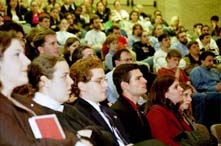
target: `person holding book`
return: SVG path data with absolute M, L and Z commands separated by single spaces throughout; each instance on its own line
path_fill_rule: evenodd
M 65 132 L 79 135 L 84 139 L 88 140 L 95 146 L 104 145 L 108 146 L 112 146 L 112 140 L 110 137 L 108 132 L 97 126 L 92 122 L 83 116 L 77 109 L 72 106 L 63 103 L 67 102 L 71 94 L 71 86 L 73 82 L 69 75 L 69 66 L 64 58 L 52 55 L 44 55 L 40 55 L 40 56 L 33 60 L 29 67 L 28 73 L 29 81 L 35 90 L 35 92 L 32 98 L 26 99 L 22 102 L 26 102 L 27 106 L 28 106 L 39 115 L 46 114 L 56 114 L 61 125 Z
M 24 98 L 17 95 L 13 94 L 12 95 L 14 88 L 28 83 L 27 71 L 30 61 L 24 54 L 24 49 L 20 41 L 13 32 L 9 31 L 8 32 L 4 31 L 0 31 L 0 90 L 0 145 L 21 146 L 30 146 L 34 145 L 49 146 L 72 146 L 76 144 L 79 139 L 75 135 L 70 139 L 57 140 L 53 139 L 36 139 L 33 135 L 31 128 L 29 125 L 28 120 L 31 117 L 36 116 L 35 112 L 14 98 Z

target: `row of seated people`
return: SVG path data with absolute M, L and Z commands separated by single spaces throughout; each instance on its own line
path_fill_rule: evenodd
M 138 100 L 147 93 L 147 81 L 144 77 L 140 65 L 133 63 L 121 64 L 114 69 L 113 76 L 113 81 L 119 94 L 118 100 L 110 106 L 100 103 L 106 99 L 106 91 L 108 86 L 102 61 L 97 57 L 91 57 L 81 58 L 70 66 L 63 57 L 59 56 L 58 47 L 56 51 L 47 47 L 54 44 L 49 42 L 53 37 L 56 41 L 55 33 L 50 35 L 49 40 L 44 38 L 38 41 L 42 43 L 38 48 L 39 54 L 31 62 L 25 54 L 24 44 L 13 31 L 1 31 L 0 36 L 1 50 L 2 54 L 0 60 L 1 64 L 0 75 L 1 73 L 0 120 L 0 145 L 58 145 L 93 146 L 108 145 L 112 146 L 141 145 L 155 145 L 159 146 L 168 145 L 176 146 L 189 144 L 194 145 L 217 145 L 217 141 L 215 137 L 209 133 L 205 126 L 195 123 L 194 119 L 191 113 L 191 97 L 193 93 L 193 88 L 187 84 L 181 84 L 175 76 L 167 75 L 157 77 L 152 83 L 145 107 L 144 113 L 139 110 Z M 33 134 L 28 121 L 29 118 L 47 114 L 55 114 L 65 132 L 66 139 L 61 140 L 57 140 L 49 138 L 36 139 Z M 124 49 L 127 55 L 131 55 L 129 50 Z M 186 137 L 197 133 L 197 137 Z M 46 32 L 40 32 L 41 37 Z M 71 97 L 76 98 L 73 102 L 70 97 Z M 132 61 L 129 58 L 123 61 Z
M 161 12 L 156 10 L 154 13 L 154 21 L 150 22 L 150 26 L 145 26 L 142 21 L 143 19 L 139 16 L 144 13 L 140 10 L 133 10 L 128 14 L 126 21 L 122 15 L 118 15 L 112 12 L 107 24 L 105 23 L 100 15 L 97 15 L 101 23 L 98 24 L 98 20 L 93 18 L 95 17 L 91 15 L 88 21 L 88 27 L 84 26 L 79 29 L 77 25 L 82 22 L 75 21 L 72 15 L 73 11 L 77 9 L 75 2 L 69 2 L 69 4 L 65 1 L 63 6 L 66 8 L 74 9 L 69 11 L 70 13 L 66 13 L 67 11 L 63 11 L 59 13 L 58 8 L 55 8 L 55 12 L 51 8 L 50 16 L 43 14 L 39 16 L 35 25 L 33 25 L 45 30 L 49 28 L 53 29 L 54 31 L 58 31 L 58 40 L 60 45 L 64 45 L 66 39 L 70 36 L 76 35 L 82 39 L 84 39 L 87 44 L 92 46 L 95 49 L 100 49 L 105 40 L 105 35 L 99 31 L 108 32 L 109 28 L 114 24 L 117 24 L 120 28 L 122 34 L 128 37 L 128 47 L 132 48 L 133 43 L 137 40 L 140 40 L 140 36 L 141 36 L 139 31 L 143 30 L 147 31 L 148 34 L 152 34 L 150 41 L 155 50 L 159 49 L 159 43 L 157 38 L 164 30 L 172 36 L 177 35 L 177 32 L 180 32 L 180 28 L 185 30 L 185 27 L 181 26 L 180 23 L 179 17 L 173 17 L 169 25 L 165 21 L 162 16 Z M 193 34 L 187 34 L 188 39 L 194 40 L 198 38 L 201 34 L 206 32 L 211 33 L 214 38 L 217 37 L 216 39 L 220 37 L 220 29 L 218 25 L 219 19 L 218 15 L 211 17 L 211 24 L 212 26 L 211 31 L 208 25 L 203 26 L 199 24 L 196 24 Z M 219 48 L 215 45 L 213 39 L 211 42 L 212 46 L 207 45 L 207 43 L 203 44 L 199 42 L 200 48 L 208 49 L 215 49 L 218 53 L 217 49 Z M 185 46 L 185 41 L 183 46 L 179 44 L 177 45 L 173 43 L 177 41 L 175 36 L 171 44 L 174 44 L 176 48 L 179 47 L 178 49 L 185 49 L 181 51 L 182 55 L 186 55 L 187 52 Z M 65 14 L 64 17 L 60 18 L 55 26 L 54 21 L 51 17 L 57 17 L 55 16 L 63 13 Z M 34 19 L 27 17 L 27 23 L 33 24 L 28 21 L 32 21 L 36 19 Z M 133 28 L 134 24 L 140 24 L 143 28 L 137 28 L 141 26 Z M 35 5 L 40 5 L 37 1 L 31 1 L 30 6 L 33 2 Z M 74 17 L 81 17 L 76 15 L 81 15 L 82 11 L 76 13 Z M 91 28 L 89 25 L 93 24 L 93 20 L 97 24 Z M 113 5 L 120 5 L 119 1 L 115 1 Z M 99 1 L 99 3 L 106 5 L 106 1 Z M 137 31 L 136 33 L 134 29 L 142 29 Z M 89 32 L 91 29 L 96 31 Z M 35 11 L 38 11 L 39 6 L 36 9 Z M 13 4 L 14 7 L 19 5 Z M 102 25 L 101 28 L 97 25 Z M 99 9 L 97 3 L 97 10 Z M 84 35 L 88 32 L 87 36 Z M 61 24 L 66 26 L 60 26 Z M 8 4 L 10 5 L 10 0 Z M 96 35 L 98 37 L 93 37 Z M 13 0 L 15 4 L 15 0 Z M 69 33 L 65 32 L 68 31 Z M 90 8 L 90 6 L 87 7 Z M 12 21 L 13 20 L 11 16 Z

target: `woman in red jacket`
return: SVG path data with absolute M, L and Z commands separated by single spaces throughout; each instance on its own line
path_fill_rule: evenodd
M 155 81 L 154 81 L 150 90 L 149 100 L 146 105 L 146 117 L 149 123 L 151 130 L 152 137 L 157 139 L 161 141 L 165 144 L 173 146 L 179 146 L 179 144 L 173 139 L 177 136 L 184 131 L 191 131 L 191 129 L 189 125 L 183 120 L 182 116 L 179 111 L 180 104 L 183 100 L 182 95 L 183 90 L 179 84 L 178 80 L 173 76 L 169 75 L 163 75 L 165 76 L 161 76 L 157 77 Z

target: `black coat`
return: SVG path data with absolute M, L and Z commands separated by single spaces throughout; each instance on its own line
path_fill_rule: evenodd
M 120 96 L 116 103 L 114 103 L 111 107 L 117 114 L 117 115 L 120 119 L 124 127 L 125 131 L 129 136 L 129 140 L 133 143 L 136 143 L 141 141 L 146 140 L 151 138 L 151 131 L 148 123 L 144 115 L 140 112 L 140 118 L 137 112 L 128 101 L 124 97 Z
M 112 133 L 112 131 L 109 127 L 105 121 L 96 109 L 91 105 L 87 102 L 81 98 L 79 98 L 73 103 L 76 108 L 84 115 L 89 119 L 95 123 L 96 124 L 103 127 L 108 131 Z M 124 138 L 125 139 L 129 142 L 122 125 L 117 116 L 115 112 L 110 109 L 111 108 L 106 107 L 106 111 L 108 111 L 108 115 L 110 116 L 116 127 Z M 115 144 L 118 145 L 117 138 L 115 138 Z M 113 136 L 114 137 L 115 137 L 114 133 Z
M 56 114 L 57 117 L 61 125 L 65 132 L 65 133 L 68 137 L 72 137 L 77 134 L 77 131 L 87 129 L 92 130 L 92 135 L 89 139 L 93 144 L 95 146 L 102 146 L 107 144 L 105 143 L 108 143 L 107 146 L 111 146 L 115 145 L 112 143 L 114 143 L 110 133 L 102 128 L 96 125 L 79 112 L 76 108 L 70 105 L 65 105 L 64 107 L 64 111 L 62 112 L 56 111 L 40 105 L 36 103 L 31 99 L 33 98 L 24 98 L 19 100 L 21 102 L 34 111 L 37 115 L 52 114 Z

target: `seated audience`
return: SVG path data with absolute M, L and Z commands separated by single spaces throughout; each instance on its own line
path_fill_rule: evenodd
M 183 142 L 185 144 L 191 144 L 199 146 L 199 145 L 203 146 L 205 143 L 202 144 L 203 139 L 197 138 L 188 139 L 188 137 L 185 141 L 185 136 L 184 132 L 189 133 L 193 130 L 190 125 L 186 122 L 183 116 L 183 112 L 180 112 L 180 107 L 184 108 L 184 103 L 181 107 L 183 100 L 183 89 L 179 84 L 178 80 L 173 76 L 167 75 L 163 76 L 157 77 L 152 86 L 150 90 L 149 99 L 147 102 L 146 107 L 146 118 L 147 118 L 150 125 L 152 137 L 157 139 L 161 141 L 165 144 L 173 146 L 178 146 L 182 145 L 181 143 Z M 212 144 L 207 141 L 205 141 L 207 145 L 208 144 Z M 181 142 L 180 138 L 181 139 L 184 140 Z M 205 133 L 200 133 L 203 134 Z M 200 143 L 195 143 L 198 142 Z
M 69 37 L 66 41 L 64 45 L 64 50 L 63 54 L 65 59 L 69 65 L 70 67 L 72 64 L 72 55 L 76 48 L 78 48 L 80 45 L 80 40 L 78 38 L 74 37 Z
M 91 57 L 95 57 L 96 55 L 94 51 L 91 47 L 87 46 L 80 46 L 76 48 L 73 52 L 71 57 L 72 63 L 70 64 L 72 64 L 79 60 L 79 59 Z
M 39 115 L 42 114 L 56 114 L 61 125 L 64 130 L 72 133 L 73 134 L 79 134 L 81 135 L 79 131 L 83 132 L 88 132 L 88 136 L 85 136 L 85 138 L 91 141 L 95 145 L 100 145 L 105 144 L 109 137 L 106 138 L 101 135 L 98 137 L 93 133 L 96 132 L 92 129 L 99 130 L 98 127 L 92 126 L 95 128 L 91 129 L 89 126 L 95 125 L 95 124 L 83 116 L 78 110 L 71 106 L 63 103 L 67 102 L 71 94 L 71 86 L 74 81 L 70 78 L 69 71 L 69 67 L 67 63 L 64 58 L 50 55 L 41 55 L 32 61 L 31 65 L 29 66 L 29 70 L 28 74 L 29 78 L 29 81 L 35 90 L 34 96 L 28 99 L 26 97 L 24 102 L 25 102 L 30 106 L 29 108 Z M 108 141 L 108 144 L 112 145 L 112 141 Z M 103 142 L 101 141 L 104 137 L 105 139 Z
M 155 81 L 154 81 L 150 90 L 149 96 L 149 100 L 147 101 L 146 108 L 146 117 L 149 123 L 151 130 L 152 137 L 157 139 L 161 141 L 165 144 L 173 146 L 179 146 L 179 145 L 174 139 L 176 136 L 185 130 L 187 131 L 191 131 L 191 129 L 189 125 L 182 119 L 182 117 L 179 112 L 179 108 L 180 104 L 179 104 L 182 100 L 182 94 L 183 90 L 180 86 L 178 80 L 173 76 L 168 75 L 164 75 L 164 76 L 157 77 Z
M 221 92 L 221 75 L 214 67 L 214 57 L 215 57 L 214 53 L 213 53 L 209 51 L 205 51 L 200 54 L 200 58 L 201 65 L 194 68 L 192 70 L 190 73 L 190 78 L 193 86 L 200 92 Z
M 112 34 L 113 35 L 109 35 L 106 39 L 104 43 L 105 43 L 105 44 L 109 49 L 109 50 L 106 56 L 105 57 L 104 63 L 107 70 L 111 70 L 113 69 L 112 58 L 114 54 L 115 54 L 118 49 L 118 37 Z
M 40 55 L 41 54 L 46 54 L 57 55 L 58 57 L 59 53 L 59 47 L 57 42 L 56 33 L 53 31 L 49 29 L 50 30 L 42 31 L 41 31 L 34 36 L 33 40 L 33 44 L 36 52 L 35 56 L 32 57 L 34 58 Z
M 48 146 L 52 146 L 56 145 L 61 146 L 74 146 L 72 145 L 79 146 L 75 143 L 77 143 L 78 139 L 75 135 L 70 139 L 59 140 L 49 139 L 36 139 L 34 136 L 28 121 L 29 118 L 36 116 L 35 112 L 18 101 L 14 98 L 25 98 L 23 97 L 12 94 L 14 88 L 28 83 L 27 70 L 29 63 L 30 65 L 30 60 L 26 57 L 24 53 L 24 49 L 16 35 L 10 32 L 0 31 L 0 50 L 1 54 L 0 61 L 1 66 L 0 73 L 0 83 L 1 81 L 0 93 L 0 145 L 5 145 L 16 146 L 20 145 L 25 146 L 37 145 Z
M 106 98 L 106 90 L 108 85 L 107 84 L 104 71 L 102 62 L 97 58 L 93 57 L 88 57 L 90 58 L 81 59 L 72 65 L 70 71 L 71 78 L 73 79 L 74 83 L 72 86 L 72 90 L 76 97 L 79 97 L 72 104 L 86 117 L 97 124 L 98 125 L 104 127 L 107 131 L 111 132 L 113 137 L 115 141 L 115 145 L 118 146 L 124 146 L 130 143 L 128 139 L 127 141 L 127 137 L 121 124 L 115 112 L 112 111 L 109 107 L 103 106 L 98 102 L 103 102 Z
M 126 132 L 129 136 L 129 138 L 132 143 L 136 143 L 141 141 L 146 140 L 151 138 L 150 128 L 148 123 L 144 116 L 139 110 L 139 108 L 138 101 L 140 97 L 145 95 L 147 91 L 147 87 L 146 86 L 147 80 L 144 78 L 142 73 L 139 68 L 139 65 L 129 63 L 131 64 L 124 64 L 117 66 L 113 73 L 113 80 L 117 90 L 120 95 L 120 96 L 117 100 L 111 107 L 117 114 L 121 121 Z
M 180 52 L 174 49 L 173 49 L 169 51 L 166 57 L 167 65 L 166 67 L 163 67 L 158 70 L 157 74 L 158 76 L 167 75 L 171 75 L 175 76 L 178 81 L 183 83 L 187 83 L 191 84 L 190 83 L 189 77 L 186 75 L 185 71 L 178 67 L 180 60 L 182 57 Z
M 56 36 L 58 41 L 58 43 L 60 46 L 64 46 L 65 43 L 68 38 L 73 37 L 77 37 L 77 36 L 67 31 L 69 26 L 69 25 L 66 18 L 65 18 L 61 19 L 61 20 L 59 24 L 59 31 L 56 32 Z
M 114 67 L 111 71 L 106 74 L 106 78 L 108 83 L 108 88 L 106 92 L 107 99 L 110 104 L 111 102 L 111 104 L 116 102 L 116 101 L 119 96 L 118 92 L 117 91 L 116 87 L 113 82 L 113 74 L 115 67 L 116 67 L 122 64 L 131 63 L 133 62 L 133 60 L 131 52 L 127 49 L 120 49 L 122 50 L 118 50 L 114 55 L 112 59 L 113 67 Z
M 199 57 L 200 53 L 200 49 L 198 43 L 196 41 L 192 41 L 190 42 L 189 42 L 187 46 L 189 51 L 189 55 L 188 53 L 184 58 L 184 59 L 186 63 L 186 68 L 184 69 L 187 74 L 189 75 L 189 74 L 193 68 L 200 65 Z
M 156 73 L 158 72 L 158 71 L 161 67 L 165 67 L 167 65 L 166 58 L 168 51 L 169 53 L 170 47 L 170 38 L 168 34 L 163 34 L 159 36 L 158 39 L 160 43 L 160 49 L 159 49 L 154 53 L 153 60 L 154 65 L 153 68 Z M 186 65 L 184 60 L 182 59 L 181 58 L 179 65 L 182 69 L 184 69 Z

